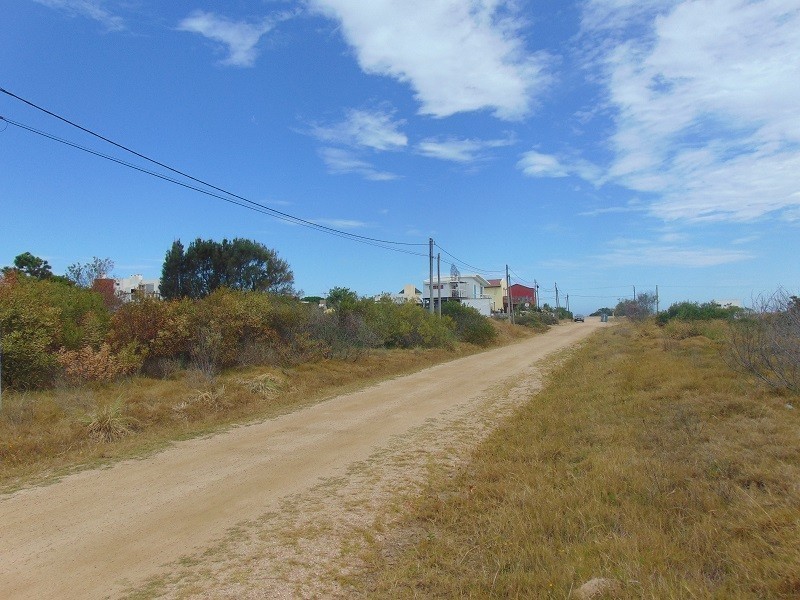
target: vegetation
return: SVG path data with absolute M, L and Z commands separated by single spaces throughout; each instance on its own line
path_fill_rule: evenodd
M 0 281 L 0 331 L 2 335 L 3 368 L 2 377 L 3 387 L 26 389 L 51 385 L 57 375 L 58 365 L 56 358 L 59 349 L 77 350 L 86 345 L 95 346 L 100 344 L 108 331 L 109 315 L 100 295 L 94 292 L 58 281 L 47 279 L 41 280 L 7 271 L 5 276 Z
M 714 302 L 701 303 L 685 301 L 672 304 L 666 311 L 662 311 L 657 317 L 657 322 L 662 325 L 672 320 L 689 321 L 706 321 L 720 319 L 729 319 L 742 310 L 734 306 L 725 308 Z
M 293 294 L 293 274 L 287 262 L 280 258 L 277 252 L 255 241 L 239 238 L 218 242 L 198 238 L 189 245 L 185 252 L 180 240 L 176 240 L 166 255 L 162 269 L 161 294 L 166 300 L 185 297 L 200 299 L 223 287 L 234 290 L 268 292 L 274 294 Z
M 655 294 L 650 292 L 638 293 L 635 300 L 620 300 L 613 311 L 616 316 L 625 317 L 637 321 L 641 321 L 649 317 L 655 313 L 657 298 Z
M 114 268 L 114 262 L 108 258 L 103 258 L 93 257 L 91 262 L 83 264 L 79 262 L 74 263 L 68 266 L 66 275 L 67 279 L 79 287 L 88 288 L 92 287 L 96 279 L 101 279 L 109 277 Z
M 442 315 L 451 318 L 455 325 L 455 333 L 458 339 L 462 341 L 482 346 L 486 346 L 492 343 L 496 338 L 496 332 L 489 321 L 479 313 L 476 309 L 454 302 L 446 302 L 442 304 Z
M 772 392 L 726 366 L 721 356 L 728 325 L 718 322 L 701 322 L 698 334 L 674 339 L 652 323 L 624 323 L 601 331 L 550 376 L 548 385 L 473 452 L 470 462 L 455 473 L 446 467 L 433 472 L 424 494 L 400 500 L 404 517 L 398 529 L 383 530 L 366 559 L 360 592 L 369 598 L 456 597 L 487 598 L 567 598 L 593 577 L 610 579 L 617 598 L 796 598 L 800 593 L 800 531 L 796 526 L 800 496 L 800 450 L 796 442 L 800 413 L 790 408 L 798 398 Z
M 753 311 L 743 313 L 731 323 L 730 340 L 727 354 L 731 363 L 751 374 L 772 387 L 794 391 L 800 391 L 800 298 L 790 295 L 784 290 L 779 290 L 769 297 L 761 299 Z

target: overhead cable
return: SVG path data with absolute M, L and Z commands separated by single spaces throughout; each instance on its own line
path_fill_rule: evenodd
M 319 230 L 337 234 L 342 237 L 354 238 L 382 244 L 405 246 L 425 246 L 425 243 L 416 243 L 387 240 L 365 236 L 322 225 L 270 207 L 252 200 L 193 176 L 110 139 L 13 93 L 0 87 L 1 92 L 24 103 L 29 106 L 59 120 L 92 136 L 140 158 L 190 180 L 259 208 L 273 216 L 291 220 L 297 224 Z M 56 140 L 67 143 L 60 139 L 25 126 L 23 128 Z M 0 116 L 0 120 L 16 125 L 20 125 Z M 86 149 L 70 143 L 74 147 L 84 150 Z M 120 164 L 130 165 L 120 161 Z

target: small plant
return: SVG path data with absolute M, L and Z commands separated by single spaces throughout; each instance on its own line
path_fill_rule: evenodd
M 118 399 L 113 402 L 101 405 L 92 413 L 86 418 L 86 428 L 89 435 L 94 439 L 101 442 L 111 442 L 127 435 L 132 431 L 133 420 L 123 414 L 124 405 L 122 399 Z
M 283 386 L 285 381 L 275 375 L 268 373 L 249 379 L 240 379 L 237 383 L 255 395 L 267 398 L 274 397 Z

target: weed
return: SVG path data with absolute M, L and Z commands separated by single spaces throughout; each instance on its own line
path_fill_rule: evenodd
M 87 416 L 85 422 L 87 431 L 89 436 L 101 442 L 112 442 L 131 433 L 134 422 L 130 417 L 124 415 L 124 404 L 121 398 L 119 398 L 113 402 L 102 404 L 93 412 Z

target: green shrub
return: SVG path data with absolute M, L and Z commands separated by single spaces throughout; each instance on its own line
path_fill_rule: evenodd
M 442 315 L 451 318 L 455 324 L 455 333 L 458 339 L 462 341 L 482 346 L 490 345 L 495 340 L 497 336 L 496 331 L 487 318 L 483 316 L 475 309 L 471 307 L 463 305 L 457 302 L 446 302 L 442 304 Z
M 363 316 L 367 325 L 377 336 L 386 348 L 439 347 L 446 347 L 452 344 L 455 339 L 455 325 L 451 318 L 439 318 L 413 303 L 397 304 L 386 298 L 379 301 L 361 301 L 356 309 Z
M 152 298 L 139 298 L 132 302 L 126 303 L 113 315 L 107 340 L 114 351 L 119 352 L 126 348 L 135 349 L 144 363 L 144 370 L 148 371 L 168 360 L 176 359 L 185 361 L 189 357 L 191 340 L 190 331 L 190 324 L 193 312 L 193 303 L 188 300 L 179 300 L 163 301 Z
M 514 324 L 527 327 L 537 331 L 543 332 L 547 330 L 549 326 L 558 324 L 558 318 L 550 313 L 538 311 L 526 311 L 515 316 Z
M 741 309 L 734 307 L 725 308 L 715 302 L 701 303 L 685 301 L 672 304 L 667 310 L 660 313 L 657 317 L 657 321 L 660 325 L 664 325 L 668 322 L 675 319 L 683 321 L 705 321 L 730 318 L 737 314 Z
M 45 387 L 52 384 L 58 371 L 55 353 L 62 347 L 73 350 L 88 346 L 98 346 L 107 332 L 109 317 L 100 295 L 92 291 L 76 287 L 60 281 L 40 280 L 15 274 L 10 274 L 0 280 L 0 332 L 2 336 L 3 368 L 3 385 L 20 389 Z

